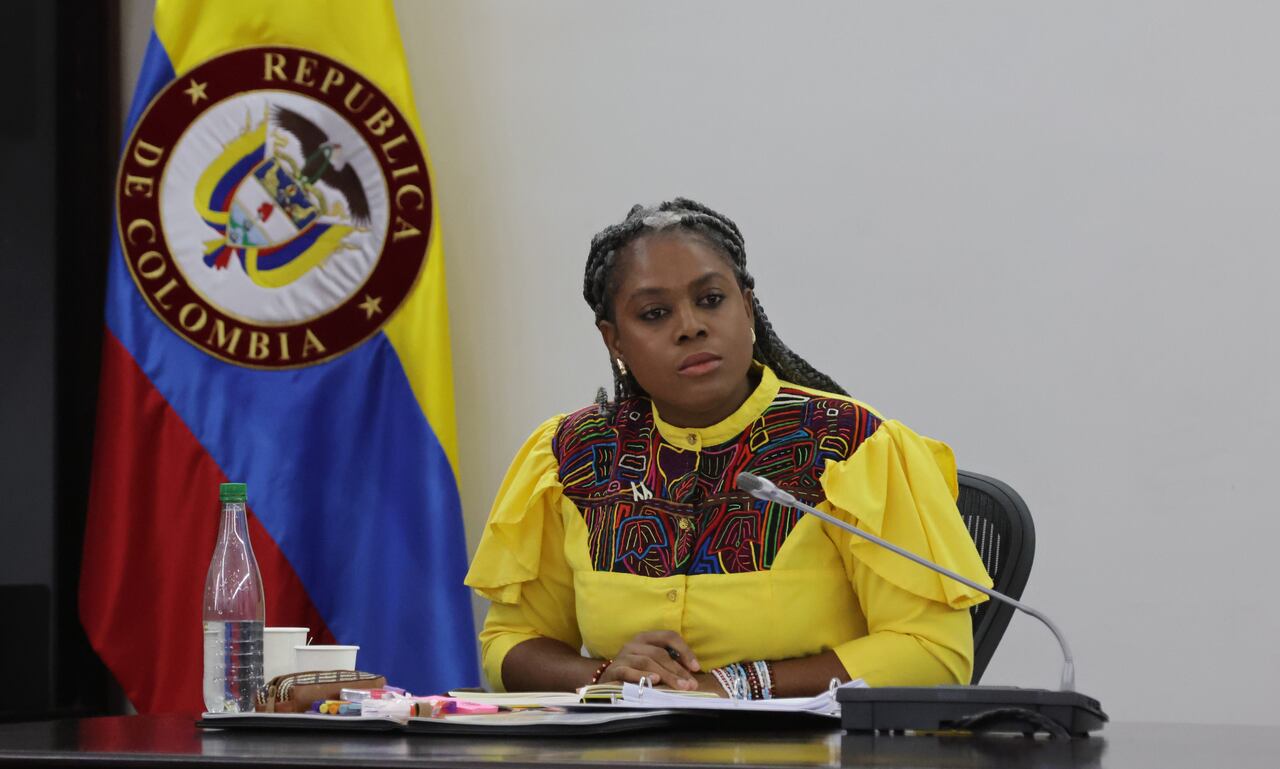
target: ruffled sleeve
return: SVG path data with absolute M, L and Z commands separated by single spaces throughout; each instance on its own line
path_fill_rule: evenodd
M 502 664 L 508 652 L 517 645 L 532 638 L 554 638 L 575 649 L 582 645 L 575 612 L 572 571 L 565 558 L 562 505 L 571 504 L 564 498 L 551 445 L 562 418 L 558 416 L 543 423 L 524 444 L 513 461 L 496 498 L 465 582 L 491 604 L 480 634 L 482 665 L 489 684 L 499 690 L 504 688 L 501 676 Z
M 490 601 L 508 604 L 516 603 L 520 597 L 522 584 L 537 578 L 540 572 L 544 527 L 549 510 L 553 510 L 562 490 L 551 444 L 562 417 L 558 415 L 539 426 L 521 448 L 513 460 L 499 490 L 465 581 L 468 586 Z
M 873 686 L 924 686 L 970 682 L 973 660 L 972 625 L 967 608 L 988 598 L 984 594 L 936 573 L 875 544 L 832 526 L 826 530 L 838 547 L 867 622 L 868 634 L 835 646 L 834 651 L 851 677 L 862 678 Z M 852 520 L 857 527 L 989 587 L 991 582 L 956 507 L 957 485 L 954 457 L 947 445 L 915 434 L 900 423 L 886 420 L 843 462 L 828 462 L 821 482 L 827 497 L 825 504 L 837 516 Z
M 846 461 L 828 462 L 821 480 L 829 504 L 853 518 L 858 527 L 988 587 L 992 584 L 973 542 L 960 517 L 955 502 L 958 492 L 956 465 L 951 449 L 941 442 L 917 435 L 898 421 L 887 420 Z M 883 579 L 919 597 L 948 605 L 953 609 L 967 608 L 988 599 L 985 595 L 863 539 L 848 535 L 851 553 Z

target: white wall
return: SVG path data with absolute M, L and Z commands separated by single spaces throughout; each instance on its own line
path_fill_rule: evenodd
M 1278 5 L 1259 2 L 630 2 L 397 2 L 422 120 L 436 168 L 449 264 L 464 506 L 472 549 L 509 455 L 543 416 L 584 405 L 608 378 L 607 361 L 579 292 L 588 239 L 635 203 L 688 194 L 728 213 L 744 228 L 759 294 L 784 339 L 865 401 L 954 447 L 963 467 L 1003 478 L 1024 494 L 1037 521 L 1038 557 L 1025 597 L 1057 619 L 1076 647 L 1079 688 L 1101 699 L 1114 720 L 1280 723 L 1280 623 L 1268 564 L 1280 532 L 1273 478 L 1279 415 L 1276 290 L 1280 283 L 1280 103 L 1276 96 Z M 1059 656 L 1050 635 L 1027 617 L 1016 617 L 985 682 L 1056 686 Z

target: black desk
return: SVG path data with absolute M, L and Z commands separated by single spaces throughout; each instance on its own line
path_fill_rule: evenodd
M 625 767 L 629 766 L 768 767 L 833 766 L 915 767 L 1117 767 L 1125 769 L 1230 767 L 1234 769 L 1274 769 L 1280 765 L 1280 727 L 1112 724 L 1092 739 L 1069 741 L 1007 737 L 962 737 L 845 735 L 842 731 L 761 733 L 645 733 L 574 739 L 435 737 L 412 735 L 204 731 L 185 718 L 136 716 L 0 725 L 0 765 L 43 766 L 291 766 L 392 767 L 401 765 L 486 766 L 499 762 L 516 766 Z

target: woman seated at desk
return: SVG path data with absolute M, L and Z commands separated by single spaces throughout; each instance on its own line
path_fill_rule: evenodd
M 734 486 L 741 471 L 762 475 L 799 498 L 972 579 L 991 584 L 956 509 L 956 470 L 951 450 L 860 403 L 780 342 L 753 291 L 741 232 L 731 220 L 694 201 L 677 199 L 652 208 L 634 207 L 624 220 L 593 237 L 583 289 L 614 367 L 615 398 L 542 423 L 519 451 L 499 492 L 465 582 L 492 602 L 480 636 L 484 670 L 492 687 L 507 690 L 570 690 L 594 682 L 627 681 L 756 697 L 812 695 L 839 679 L 863 678 L 871 686 L 969 683 L 973 656 L 970 608 L 985 596 L 809 515 L 754 499 Z M 856 355 L 855 336 L 842 328 L 823 332 L 835 354 Z

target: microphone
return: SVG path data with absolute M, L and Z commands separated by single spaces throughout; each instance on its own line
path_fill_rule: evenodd
M 1014 691 L 1024 693 L 1021 697 L 999 702 L 988 697 L 974 698 L 984 704 L 1012 705 L 1013 709 L 1024 709 L 1029 705 L 1045 705 L 1051 701 L 1072 705 L 1082 705 L 1102 718 L 1092 728 L 1101 728 L 1101 723 L 1107 719 L 1098 702 L 1075 692 L 1074 659 L 1064 634 L 1047 616 L 1030 606 L 1000 592 L 981 585 L 959 574 L 800 501 L 765 478 L 744 472 L 737 476 L 737 487 L 758 499 L 797 509 L 807 513 L 980 592 L 1010 605 L 1042 622 L 1052 633 L 1060 645 L 1063 661 L 1059 692 L 1073 695 L 1066 698 L 1041 697 L 1029 696 L 1040 690 L 1014 689 L 1007 687 L 960 687 L 967 690 Z M 886 690 L 886 688 L 860 690 L 867 694 Z M 1053 729 L 1043 724 L 1035 724 L 1053 733 Z M 1078 734 L 1079 729 L 1066 729 L 1067 733 Z M 939 726 L 957 723 L 943 721 Z M 1074 719 L 1070 719 L 1073 725 L 1079 723 Z M 1017 717 L 1025 718 L 1025 714 L 1017 714 Z M 915 689 L 918 687 L 900 687 L 906 689 Z M 1087 717 L 1083 722 L 1089 724 Z M 905 727 L 886 727 L 896 729 Z

